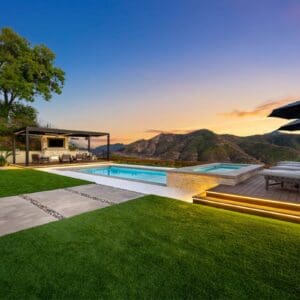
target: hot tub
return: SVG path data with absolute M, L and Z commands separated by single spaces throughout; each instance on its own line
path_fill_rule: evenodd
M 176 187 L 181 189 L 185 189 L 194 190 L 198 192 L 202 192 L 207 190 L 220 184 L 229 185 L 234 186 L 241 182 L 246 180 L 256 174 L 262 169 L 263 169 L 263 165 L 257 164 L 246 164 L 224 163 L 210 163 L 212 164 L 207 164 L 188 167 L 180 168 L 168 171 L 167 176 L 167 185 L 169 186 Z

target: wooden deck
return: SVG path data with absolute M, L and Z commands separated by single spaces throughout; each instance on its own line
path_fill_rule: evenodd
M 221 185 L 217 187 L 209 190 L 210 191 L 229 194 L 239 195 L 244 196 L 264 199 L 271 200 L 300 203 L 300 194 L 296 190 L 282 189 L 280 185 L 276 186 L 271 186 L 268 191 L 265 188 L 265 181 L 263 176 L 257 175 L 235 186 L 229 186 Z

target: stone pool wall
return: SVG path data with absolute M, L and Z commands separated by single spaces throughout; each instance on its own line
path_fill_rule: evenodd
M 170 172 L 168 173 L 167 174 L 167 186 L 172 187 L 178 188 L 182 190 L 187 190 L 192 191 L 196 193 L 202 193 L 211 188 L 215 187 L 220 184 L 220 180 L 218 178 L 210 176 L 203 176 L 181 173 L 174 173 Z
M 262 167 L 255 168 L 257 169 L 250 170 L 242 174 L 235 176 L 228 176 L 224 175 L 222 176 L 214 175 L 196 174 L 184 172 L 178 172 L 178 170 L 174 172 L 167 172 L 167 186 L 172 187 L 178 188 L 183 190 L 187 190 L 199 193 L 204 193 L 204 192 L 221 184 L 233 186 L 238 184 L 257 174 Z

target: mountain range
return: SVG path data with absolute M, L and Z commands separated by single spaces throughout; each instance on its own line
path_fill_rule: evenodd
M 256 135 L 243 137 L 227 134 L 218 134 L 206 129 L 202 129 L 186 134 L 180 134 L 162 133 L 148 140 L 142 139 L 127 145 L 119 144 L 112 145 L 112 151 L 120 155 L 134 157 L 167 160 L 210 162 L 229 162 L 252 163 L 264 163 L 271 164 L 283 160 L 300 160 L 300 135 L 294 134 L 286 134 L 278 132 L 274 132 L 262 135 Z M 99 151 L 107 148 L 98 147 Z
M 103 157 L 106 156 L 107 150 L 107 146 L 105 145 L 101 145 L 103 146 L 99 146 L 92 149 L 91 150 L 92 153 L 99 157 Z M 118 151 L 122 151 L 125 147 L 125 145 L 121 143 L 115 143 L 117 144 L 112 144 L 110 145 L 110 149 L 111 153 L 118 152 Z

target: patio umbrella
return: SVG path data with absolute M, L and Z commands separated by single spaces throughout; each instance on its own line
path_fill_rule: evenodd
M 281 126 L 278 130 L 291 131 L 295 131 L 300 130 L 300 119 L 299 119 L 292 121 L 285 125 Z
M 296 101 L 287 105 L 274 109 L 268 117 L 277 117 L 287 119 L 296 119 L 300 118 L 300 101 Z

